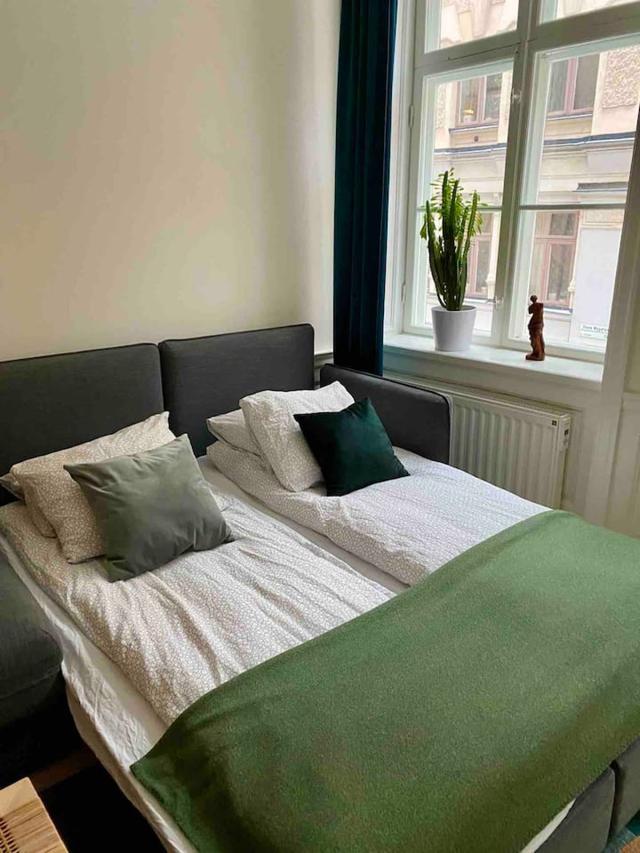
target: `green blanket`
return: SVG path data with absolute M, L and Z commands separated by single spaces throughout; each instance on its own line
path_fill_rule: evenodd
M 415 587 L 362 616 L 258 666 L 202 697 L 177 719 L 154 748 L 131 768 L 136 777 L 164 805 L 199 851 L 350 851 L 428 851 L 434 853 L 518 851 L 640 733 L 640 542 L 591 526 L 569 514 L 549 512 L 524 521 L 464 553 Z

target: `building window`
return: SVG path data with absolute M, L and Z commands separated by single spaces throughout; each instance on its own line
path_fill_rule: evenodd
M 566 115 L 591 111 L 594 105 L 598 71 L 599 57 L 596 53 L 578 58 L 573 58 L 553 63 L 550 76 L 548 103 L 548 115 Z
M 604 356 L 625 213 L 629 205 L 640 206 L 640 199 L 627 199 L 640 101 L 640 26 L 638 14 L 620 4 L 616 10 L 598 9 L 598 23 L 607 23 L 607 38 L 591 42 L 598 29 L 584 26 L 590 14 L 575 0 L 582 27 L 547 25 L 528 18 L 529 0 L 470 3 L 466 0 L 417 0 L 417 33 L 413 67 L 413 121 L 408 184 L 412 214 L 404 234 L 402 273 L 404 302 L 398 330 L 431 335 L 431 306 L 436 304 L 426 245 L 418 236 L 421 212 L 432 184 L 443 171 L 453 169 L 467 193 L 477 190 L 484 205 L 482 233 L 472 243 L 468 267 L 468 298 L 477 302 L 476 342 L 511 348 L 527 348 L 528 295 L 536 293 L 550 311 L 544 336 L 551 354 L 599 360 Z M 542 0 L 542 18 L 562 17 L 565 4 Z
M 497 123 L 499 116 L 502 79 L 502 74 L 495 74 L 466 80 L 458 84 L 458 97 L 457 126 L 488 124 Z
M 574 267 L 578 221 L 578 213 L 541 213 L 536 219 L 536 229 L 534 241 L 531 282 L 531 290 L 547 305 L 553 308 L 567 309 L 571 308 L 571 286 Z

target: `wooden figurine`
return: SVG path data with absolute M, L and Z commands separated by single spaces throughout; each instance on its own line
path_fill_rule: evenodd
M 532 348 L 532 352 L 526 355 L 526 360 L 541 361 L 545 360 L 545 347 L 543 335 L 544 319 L 543 313 L 544 307 L 544 303 L 538 302 L 537 295 L 533 295 L 529 298 L 531 303 L 528 307 L 528 313 L 532 316 L 528 324 L 528 329 Z

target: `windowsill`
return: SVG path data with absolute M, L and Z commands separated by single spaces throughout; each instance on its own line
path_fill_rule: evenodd
M 449 363 L 458 367 L 480 368 L 490 372 L 507 374 L 522 379 L 525 374 L 538 378 L 566 383 L 570 383 L 572 387 L 580 387 L 585 390 L 598 391 L 602 382 L 603 364 L 547 355 L 544 362 L 526 361 L 524 351 L 473 344 L 469 350 L 462 353 L 444 353 L 435 351 L 433 338 L 402 333 L 386 333 L 384 341 L 385 352 L 403 354 L 408 352 L 422 360 L 443 364 Z

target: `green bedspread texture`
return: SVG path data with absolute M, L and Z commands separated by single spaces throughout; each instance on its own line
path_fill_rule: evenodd
M 466 552 L 417 585 L 366 614 L 246 672 L 200 698 L 175 721 L 154 748 L 131 768 L 136 777 L 165 807 L 199 851 L 363 851 L 495 852 L 520 850 L 640 733 L 640 542 L 590 525 L 564 512 L 546 512 L 518 524 Z

